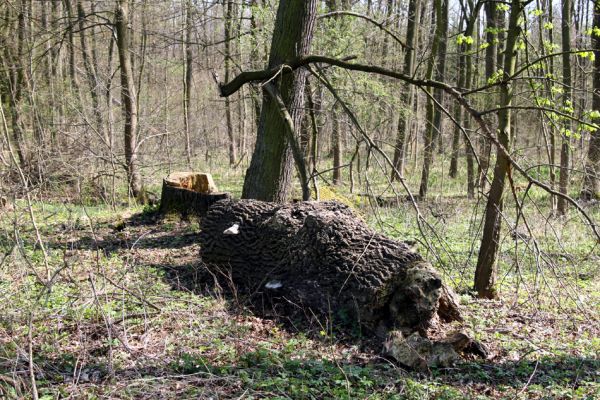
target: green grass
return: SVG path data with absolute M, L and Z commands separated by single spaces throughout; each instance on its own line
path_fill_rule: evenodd
M 440 170 L 434 170 L 432 201 L 417 204 L 427 222 L 419 229 L 411 203 L 377 210 L 354 204 L 355 209 L 374 227 L 399 240 L 419 240 L 418 248 L 461 294 L 466 320 L 446 328 L 465 330 L 489 347 L 492 360 L 470 360 L 451 369 L 434 369 L 425 374 L 407 371 L 359 343 L 345 343 L 326 333 L 288 331 L 274 321 L 257 318 L 232 298 L 223 298 L 212 284 L 196 279 L 201 272 L 197 243 L 198 221 L 184 222 L 175 219 L 155 220 L 149 208 L 121 204 L 114 208 L 84 200 L 76 204 L 48 199 L 32 207 L 45 245 L 47 268 L 24 202 L 18 201 L 14 210 L 0 213 L 0 285 L 0 393 L 8 398 L 31 397 L 29 328 L 36 384 L 41 398 L 276 398 L 368 398 L 372 399 L 553 398 L 591 399 L 600 395 L 599 334 L 600 291 L 597 243 L 573 211 L 568 218 L 541 218 L 548 210 L 548 199 L 536 190 L 526 202 L 527 217 L 542 254 L 532 252 L 532 242 L 514 241 L 505 223 L 498 274 L 501 301 L 483 301 L 469 295 L 478 248 L 479 222 L 484 203 L 465 199 L 460 185 L 443 177 Z M 239 195 L 242 181 L 240 171 L 213 170 L 218 186 Z M 385 193 L 386 181 L 372 172 L 374 193 Z M 505 218 L 514 225 L 516 208 L 508 201 Z M 352 203 L 358 198 L 344 187 L 335 191 Z M 160 191 L 160 178 L 148 183 L 153 191 Z M 589 213 L 598 221 L 599 210 L 590 208 Z M 414 186 L 418 180 L 412 175 L 409 183 Z

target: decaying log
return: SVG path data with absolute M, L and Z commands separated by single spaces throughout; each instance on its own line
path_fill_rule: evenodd
M 215 276 L 235 285 L 236 291 L 250 295 L 251 302 L 261 308 L 265 298 L 278 298 L 303 310 L 310 310 L 307 315 L 325 316 L 337 326 L 359 326 L 382 336 L 393 329 L 407 334 L 425 330 L 438 313 L 443 320 L 460 320 L 458 304 L 451 290 L 443 285 L 441 278 L 428 262 L 406 244 L 388 238 L 372 230 L 345 205 L 335 202 L 302 202 L 284 205 L 250 200 L 229 200 L 214 203 L 202 222 L 200 238 L 202 259 Z
M 190 172 L 176 172 L 163 179 L 163 183 L 161 196 L 160 211 L 165 214 L 176 213 L 186 217 L 190 215 L 204 216 L 211 205 L 217 201 L 230 198 L 229 193 L 218 192 L 216 187 L 210 174 Z
M 391 331 L 383 344 L 385 354 L 392 357 L 397 361 L 403 365 L 410 368 L 420 370 L 426 370 L 431 367 L 441 367 L 448 368 L 461 361 L 464 356 L 470 355 L 483 358 L 488 358 L 489 354 L 487 349 L 483 344 L 461 331 L 455 331 L 448 334 L 442 340 L 436 341 L 432 341 L 416 332 L 405 338 L 401 332 L 395 331 Z

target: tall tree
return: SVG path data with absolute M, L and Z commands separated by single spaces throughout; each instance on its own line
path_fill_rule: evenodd
M 571 44 L 572 0 L 562 0 L 562 16 L 561 20 L 562 46 L 563 98 L 563 109 L 573 109 L 572 98 L 571 53 Z M 560 166 L 559 189 L 560 193 L 565 195 L 568 194 L 571 145 L 570 137 L 572 128 L 572 120 L 567 118 L 563 123 L 562 130 L 562 140 L 560 156 Z M 567 211 L 567 203 L 564 197 L 558 197 L 557 208 L 558 215 L 564 215 Z
M 454 103 L 454 120 L 458 122 L 455 124 L 451 150 L 451 156 L 449 170 L 449 177 L 456 178 L 458 171 L 458 160 L 460 144 L 460 140 L 463 128 L 461 124 L 463 113 L 462 107 L 458 103 Z M 458 46 L 459 54 L 457 58 L 457 66 L 456 70 L 457 78 L 457 86 L 463 88 L 465 83 L 465 43 L 463 43 L 464 39 L 460 37 L 460 42 Z M 467 17 L 465 8 L 463 7 L 459 23 L 459 31 L 462 31 L 464 21 Z
M 485 3 L 484 7 L 486 19 L 486 25 L 485 72 L 485 80 L 490 79 L 497 71 L 501 66 L 499 62 L 500 33 L 500 20 L 498 7 L 497 3 L 491 1 Z M 490 154 L 491 148 L 489 140 L 482 135 L 479 140 L 480 144 L 479 186 L 484 188 L 490 161 Z M 491 93 L 486 100 L 487 106 L 490 107 L 494 105 L 496 97 Z
M 403 173 L 407 132 L 409 125 L 410 110 L 412 109 L 414 100 L 414 86 L 403 81 L 400 98 L 404 100 L 404 107 L 399 116 L 393 162 L 394 166 L 391 177 L 392 181 L 401 177 Z M 407 75 L 411 75 L 414 68 L 414 58 L 415 52 L 417 31 L 416 27 L 420 17 L 420 0 L 410 0 L 409 2 L 406 37 L 406 46 L 402 72 Z
M 493 177 L 486 206 L 483 232 L 475 274 L 474 286 L 479 296 L 486 298 L 493 298 L 497 296 L 495 285 L 498 256 L 500 245 L 500 233 L 502 225 L 502 215 L 504 200 L 505 179 L 510 171 L 510 159 L 499 147 L 497 151 Z M 509 21 L 504 58 L 504 76 L 509 77 L 513 75 L 515 71 L 517 47 L 517 40 L 521 32 L 520 19 L 523 15 L 525 3 L 520 0 L 512 0 Z M 511 132 L 511 112 L 510 107 L 512 103 L 513 91 L 513 82 L 505 79 L 500 86 L 500 104 L 501 108 L 498 113 L 498 140 L 501 146 L 510 151 L 512 141 Z
M 419 194 L 420 198 L 425 198 L 428 193 L 430 169 L 433 161 L 434 147 L 434 142 L 439 129 L 441 125 L 441 111 L 435 104 L 440 104 L 442 97 L 442 91 L 439 89 L 427 89 L 428 95 L 426 111 L 426 119 L 427 123 L 424 140 L 423 159 L 423 164 Z M 448 26 L 448 0 L 434 0 L 434 5 L 436 21 L 436 26 L 431 49 L 431 55 L 428 63 L 426 79 L 433 79 L 435 70 L 436 80 L 443 80 L 445 71 L 445 66 L 446 46 Z
M 337 110 L 337 103 L 333 105 L 332 134 L 332 142 L 333 164 L 333 168 L 332 181 L 334 185 L 339 185 L 342 181 L 341 169 L 342 163 L 342 152 L 341 135 L 340 122 Z
M 442 13 L 441 15 L 443 27 L 442 36 L 438 52 L 438 62 L 437 62 L 435 78 L 439 81 L 446 81 L 446 65 L 448 42 L 447 44 L 448 34 L 448 29 L 449 19 L 448 21 L 449 4 L 449 0 L 444 0 L 442 6 Z M 444 93 L 440 88 L 433 91 L 436 104 L 434 118 L 434 132 L 433 148 L 437 145 L 439 154 L 443 153 L 442 115 L 442 111 L 440 107 L 443 105 Z
M 468 10 L 465 8 L 462 12 L 469 12 L 469 15 L 465 15 L 466 23 L 464 34 L 460 41 L 459 47 L 460 53 L 458 61 L 458 87 L 464 87 L 467 91 L 471 86 L 473 78 L 472 52 L 471 47 L 474 41 L 473 36 L 482 3 L 478 1 L 476 5 L 472 0 L 467 1 Z M 463 121 L 462 126 L 456 126 L 453 138 L 452 147 L 452 152 L 449 175 L 454 178 L 458 175 L 458 154 L 460 146 L 460 138 L 465 135 L 465 143 L 467 158 L 467 196 L 473 199 L 475 190 L 475 178 L 473 157 L 475 150 L 471 147 L 472 141 L 466 136 L 471 124 L 471 120 L 469 115 L 463 111 L 459 104 L 456 104 L 455 113 L 455 120 L 459 123 Z
M 9 108 L 13 143 L 16 149 L 19 163 L 21 168 L 26 169 L 30 162 L 29 156 L 26 145 L 24 115 L 22 111 L 24 92 L 27 86 L 26 49 L 26 23 L 27 5 L 25 0 L 21 0 L 16 7 L 7 9 L 5 13 L 5 17 L 8 22 L 3 32 L 5 35 L 15 28 L 17 34 L 16 43 L 12 45 L 7 44 L 3 46 L 2 68 L 6 74 L 6 87 L 0 83 L 0 101 L 9 103 Z M 18 12 L 15 20 L 12 11 Z M 12 24 L 16 19 L 16 27 Z
M 340 124 L 337 102 L 332 106 L 332 123 L 331 148 L 333 159 L 332 183 L 335 185 L 341 184 L 342 180 L 341 167 L 342 169 L 342 134 Z M 339 10 L 339 0 L 328 0 L 328 8 L 331 13 Z M 340 20 L 340 25 L 335 27 L 344 31 L 344 26 L 343 21 Z M 391 9 L 390 1 L 388 1 L 388 10 Z M 384 55 L 385 53 L 387 44 L 384 44 Z M 388 11 L 388 17 L 392 12 Z M 334 47 L 334 42 L 330 44 Z
M 192 30 L 193 22 L 192 18 L 193 8 L 192 0 L 186 0 L 184 8 L 185 17 L 184 38 L 184 54 L 183 93 L 184 135 L 185 133 L 185 149 L 187 165 L 190 170 L 192 166 L 191 155 L 191 142 L 190 138 L 191 134 L 190 130 L 191 110 L 191 91 L 193 72 L 193 57 L 191 41 L 192 41 Z
M 67 30 L 67 40 L 68 62 L 68 74 L 70 78 L 71 83 L 76 90 L 78 88 L 78 84 L 76 74 L 75 50 L 74 39 L 74 29 L 73 29 L 75 22 L 73 15 L 71 0 L 63 0 L 63 5 L 65 12 L 67 16 L 68 23 Z
M 117 45 L 119 57 L 121 85 L 121 100 L 124 117 L 124 147 L 125 161 L 129 190 L 132 196 L 143 202 L 145 195 L 139 168 L 137 131 L 138 129 L 138 105 L 136 97 L 136 91 L 131 60 L 129 26 L 129 0 L 118 0 L 116 5 L 115 14 L 115 27 L 117 39 Z
M 97 72 L 97 66 L 94 61 L 88 48 L 88 42 L 86 32 L 86 20 L 85 11 L 81 0 L 77 0 L 77 14 L 78 16 L 81 53 L 86 74 L 86 78 L 92 102 L 92 109 L 96 124 L 95 128 L 102 138 L 107 146 L 109 146 L 109 139 L 107 135 L 102 111 L 100 107 L 100 85 Z
M 288 195 L 292 171 L 290 146 L 285 136 L 286 122 L 282 117 L 278 105 L 269 95 L 264 94 L 255 148 L 245 178 L 242 197 L 268 201 L 284 202 Z M 269 67 L 274 67 L 291 59 L 308 53 L 312 40 L 318 0 L 281 0 L 277 11 L 269 59 Z M 299 68 L 292 74 L 280 74 L 277 78 L 280 93 L 292 119 L 295 130 L 299 130 L 303 115 L 304 91 L 306 72 Z
M 596 129 L 591 133 L 585 169 L 584 182 L 581 197 L 588 200 L 595 199 L 600 199 L 600 129 Z M 600 36 L 593 28 L 592 41 L 595 55 L 593 75 L 593 89 L 592 106 L 593 110 L 600 111 Z M 594 28 L 600 28 L 600 0 L 595 0 L 593 4 L 593 24 Z M 595 118 L 594 122 L 600 125 L 600 118 Z
M 232 35 L 233 13 L 233 0 L 224 0 L 223 5 L 225 12 L 224 30 L 225 52 L 224 56 L 225 58 L 224 64 L 225 68 L 225 80 L 228 81 L 230 76 L 232 53 Z M 229 161 L 230 165 L 234 165 L 236 163 L 237 155 L 235 136 L 233 131 L 232 112 L 231 102 L 228 96 L 225 100 L 226 126 L 229 143 L 228 142 L 229 150 Z

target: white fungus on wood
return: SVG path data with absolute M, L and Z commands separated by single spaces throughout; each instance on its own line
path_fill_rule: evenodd
M 239 234 L 239 224 L 235 223 L 237 224 L 234 224 L 223 232 L 224 235 L 235 235 Z

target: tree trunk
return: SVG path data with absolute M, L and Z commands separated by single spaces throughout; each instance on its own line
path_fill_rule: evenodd
M 509 171 L 510 162 L 504 152 L 498 149 L 496 155 L 496 161 L 493 178 L 485 211 L 485 218 L 482 239 L 475 274 L 474 285 L 479 297 L 493 298 L 497 296 L 495 285 L 498 254 L 500 243 L 500 232 L 502 224 L 503 196 L 506 176 Z M 515 72 L 517 39 L 521 31 L 518 23 L 525 5 L 519 0 L 512 0 L 509 24 L 504 61 L 504 72 L 506 76 L 512 76 Z M 504 108 L 498 112 L 498 140 L 503 147 L 510 152 L 511 142 L 511 113 L 509 108 Z M 512 81 L 502 83 L 500 87 L 500 106 L 505 107 L 510 107 L 512 103 Z
M 342 180 L 341 174 L 342 156 L 342 148 L 341 139 L 340 124 L 336 110 L 335 104 L 333 108 L 332 133 L 332 141 L 333 163 L 333 172 L 332 181 L 334 185 L 341 184 Z
M 497 56 L 499 44 L 498 33 L 498 15 L 497 4 L 492 2 L 486 2 L 484 6 L 486 17 L 486 36 L 485 63 L 485 80 L 489 79 L 497 70 L 497 65 L 500 66 L 502 64 L 497 64 Z M 490 162 L 490 153 L 491 151 L 490 142 L 482 135 L 479 140 L 480 148 L 479 161 L 480 159 L 479 172 L 479 178 L 477 183 L 483 190 L 485 187 L 486 179 Z M 496 97 L 490 93 L 486 102 L 489 107 L 494 106 Z
M 563 88 L 564 92 L 563 97 L 563 109 L 573 109 L 572 99 L 571 54 L 571 34 L 572 4 L 571 0 L 562 0 L 562 11 L 561 28 L 562 34 Z M 562 140 L 560 158 L 559 192 L 564 195 L 568 195 L 571 143 L 570 137 L 572 132 L 572 123 L 571 119 L 566 119 L 562 125 Z M 559 215 L 565 215 L 567 212 L 568 204 L 562 196 L 557 200 L 557 211 Z
M 556 139 L 555 124 L 549 124 L 546 127 L 543 121 L 546 117 L 545 113 L 540 111 L 540 118 L 542 121 L 542 128 L 540 131 L 545 147 L 547 159 L 549 166 L 549 181 L 550 187 L 554 190 L 556 187 L 556 176 L 555 159 Z M 543 43 L 545 39 L 544 34 L 546 23 L 553 21 L 553 7 L 551 1 L 546 2 L 537 0 L 537 6 L 544 13 L 538 16 L 538 31 L 539 43 Z M 548 73 L 554 77 L 554 58 L 551 57 L 542 64 L 544 67 L 544 74 Z M 547 81 L 544 86 L 544 96 L 550 99 L 554 96 L 552 92 L 552 81 Z M 548 27 L 548 40 L 550 52 L 554 45 L 553 27 Z M 552 213 L 556 213 L 557 207 L 557 196 L 551 194 L 550 202 Z M 540 51 L 540 56 L 545 57 L 548 53 L 547 46 L 541 46 Z
M 255 66 L 258 61 L 262 62 L 262 58 L 259 59 L 259 51 L 258 53 L 259 43 L 257 33 L 259 28 L 256 22 L 255 9 L 258 5 L 256 0 L 250 0 L 250 17 L 251 39 L 251 48 L 249 56 L 251 66 Z M 261 111 L 260 94 L 260 89 L 252 86 L 250 89 L 254 112 L 255 127 L 258 129 Z
M 443 0 L 441 13 L 442 32 L 442 36 L 440 39 L 440 44 L 438 50 L 438 57 L 436 69 L 435 80 L 442 82 L 446 80 L 446 62 L 448 30 L 448 12 L 449 4 L 447 0 Z M 433 142 L 434 150 L 437 145 L 437 150 L 438 154 L 443 154 L 442 112 L 441 107 L 443 106 L 444 92 L 440 89 L 434 89 L 434 97 L 436 104 L 434 118 L 434 140 Z
M 453 179 L 457 177 L 458 169 L 458 161 L 460 145 L 460 139 L 462 135 L 462 131 L 461 128 L 464 129 L 461 125 L 463 114 L 461 105 L 457 101 L 454 105 L 454 118 L 457 123 L 454 128 L 454 132 L 452 140 L 451 155 L 449 171 L 449 177 Z M 460 88 L 464 87 L 465 83 L 465 49 L 466 43 L 460 43 L 458 47 L 459 51 L 459 54 L 457 58 L 457 73 L 458 77 L 457 82 L 457 86 Z M 462 25 L 467 16 L 463 14 L 459 26 L 459 31 L 462 31 Z
M 242 197 L 268 201 L 284 202 L 287 198 L 292 174 L 291 152 L 284 133 L 286 123 L 281 116 L 277 105 L 268 95 L 264 94 L 256 143 L 251 162 L 245 178 Z M 312 40 L 317 0 L 280 0 L 271 46 L 269 61 L 270 68 L 290 59 L 308 53 Z M 277 79 L 283 99 L 294 123 L 295 132 L 299 131 L 303 114 L 305 71 L 299 68 L 292 74 L 285 74 Z
M 67 27 L 67 40 L 68 62 L 68 72 L 70 79 L 70 81 L 76 91 L 78 90 L 78 86 L 75 69 L 75 58 L 74 35 L 73 31 L 74 21 L 71 0 L 63 0 L 63 4 L 65 12 L 66 13 L 68 22 Z
M 77 0 L 77 10 L 79 23 L 81 52 L 92 103 L 93 112 L 96 124 L 96 129 L 104 141 L 107 148 L 109 147 L 109 140 L 106 132 L 105 125 L 101 109 L 100 110 L 99 86 L 98 75 L 88 50 L 88 45 L 86 35 L 85 12 L 83 7 L 82 0 Z
M 123 111 L 125 119 L 124 126 L 124 147 L 125 159 L 129 189 L 132 196 L 140 201 L 144 202 L 144 192 L 138 162 L 138 143 L 137 139 L 138 119 L 138 111 L 135 86 L 131 61 L 129 46 L 130 42 L 129 33 L 129 0 L 118 0 L 115 12 L 115 24 L 117 39 L 117 45 L 119 56 L 121 84 L 121 99 Z
M 185 148 L 187 165 L 191 170 L 192 161 L 190 131 L 191 130 L 190 126 L 191 110 L 190 106 L 191 102 L 191 92 L 193 72 L 193 57 L 191 44 L 192 38 L 192 13 L 193 7 L 192 0 L 186 0 L 185 5 L 184 54 L 183 99 L 184 128 L 185 140 Z
M 466 113 L 463 113 L 463 125 L 465 132 L 465 143 L 467 170 L 467 197 L 471 199 L 475 197 L 476 180 L 474 163 L 475 153 L 474 141 L 468 137 L 468 133 L 471 127 L 471 116 Z M 465 50 L 464 54 L 465 60 L 465 89 L 468 90 L 473 86 L 473 57 L 470 43 L 465 42 Z M 465 34 L 466 37 L 471 37 L 475 36 L 475 28 L 477 25 L 478 17 L 482 4 L 478 2 L 474 9 L 470 19 L 467 23 Z
M 414 87 L 403 82 L 400 97 L 406 101 L 403 103 L 404 111 L 400 113 L 393 161 L 394 168 L 392 172 L 391 179 L 393 181 L 403 175 L 407 131 L 410 124 L 410 116 L 414 100 Z M 416 44 L 417 24 L 420 18 L 419 14 L 420 10 L 420 0 L 410 0 L 409 4 L 407 26 L 406 43 L 407 47 L 405 51 L 403 69 L 403 74 L 411 75 L 414 68 L 414 57 Z
M 581 198 L 589 200 L 596 199 L 600 199 L 600 129 L 596 129 L 595 131 L 591 132 L 587 158 L 586 162 L 583 188 L 581 192 Z M 592 110 L 600 110 L 600 36 L 594 33 L 592 39 L 595 57 L 593 75 L 593 87 Z M 594 0 L 594 27 L 600 27 L 600 0 Z M 594 123 L 599 124 L 600 118 L 595 118 Z
M 443 285 L 439 276 L 423 258 L 404 243 L 395 241 L 373 231 L 346 206 L 336 202 L 305 202 L 282 205 L 251 200 L 227 200 L 215 203 L 202 221 L 200 238 L 202 259 L 221 284 L 235 287 L 236 293 L 246 295 L 259 312 L 270 312 L 265 307 L 265 300 L 279 303 L 291 315 L 324 317 L 337 327 L 356 328 L 360 325 L 371 331 L 385 332 L 396 328 L 407 333 L 425 329 L 437 313 L 446 321 L 460 319 L 460 312 L 452 292 Z
M 466 22 L 463 41 L 459 44 L 458 73 L 458 87 L 464 87 L 466 91 L 471 87 L 473 70 L 472 61 L 471 46 L 474 40 L 473 37 L 476 24 L 481 6 L 481 2 L 475 5 L 470 0 L 469 5 L 471 14 L 462 16 Z M 460 144 L 460 139 L 463 134 L 463 129 L 466 133 L 470 126 L 470 117 L 467 113 L 463 113 L 462 107 L 457 103 L 455 106 L 455 120 L 459 124 L 463 121 L 462 127 L 456 126 L 453 138 L 452 147 L 452 153 L 449 172 L 449 177 L 456 178 L 458 171 L 458 160 Z M 474 197 L 473 150 L 469 144 L 469 138 L 465 136 L 465 143 L 467 158 L 467 193 L 469 198 Z
M 233 16 L 233 0 L 226 0 L 223 5 L 225 9 L 224 33 L 225 35 L 225 53 L 224 55 L 225 59 L 224 63 L 225 67 L 225 80 L 229 82 L 231 59 L 232 56 L 231 47 L 232 40 L 231 35 Z M 234 132 L 233 133 L 232 111 L 231 102 L 229 97 L 225 97 L 225 102 L 226 123 L 229 151 L 229 162 L 230 166 L 236 165 L 237 155 L 237 149 Z
M 426 117 L 427 125 L 424 139 L 423 158 L 423 164 L 419 194 L 421 199 L 427 198 L 430 170 L 433 159 L 436 130 L 441 123 L 441 115 L 436 114 L 442 111 L 436 109 L 434 98 L 439 104 L 442 95 L 439 89 L 432 90 L 426 89 L 429 93 L 427 102 L 426 113 Z M 436 25 L 427 72 L 427 79 L 432 79 L 434 70 L 437 66 L 436 78 L 443 77 L 443 69 L 445 66 L 445 51 L 441 51 L 445 46 L 448 24 L 447 14 L 448 2 L 445 0 L 434 0 L 434 4 L 436 20 Z
M 17 23 L 17 35 L 16 48 L 6 45 L 4 49 L 3 69 L 7 72 L 9 88 L 0 100 L 4 101 L 5 97 L 8 99 L 11 123 L 12 137 L 20 166 L 23 170 L 27 170 L 29 162 L 29 158 L 26 153 L 24 130 L 21 109 L 21 103 L 24 86 L 25 88 L 24 53 L 25 31 L 25 4 L 20 4 L 18 8 Z
M 385 65 L 388 63 L 387 61 L 389 50 L 389 35 L 385 35 L 383 39 L 382 50 L 382 64 Z M 387 25 L 390 23 L 392 15 L 393 9 L 393 0 L 387 0 L 386 11 L 386 16 L 384 24 Z

